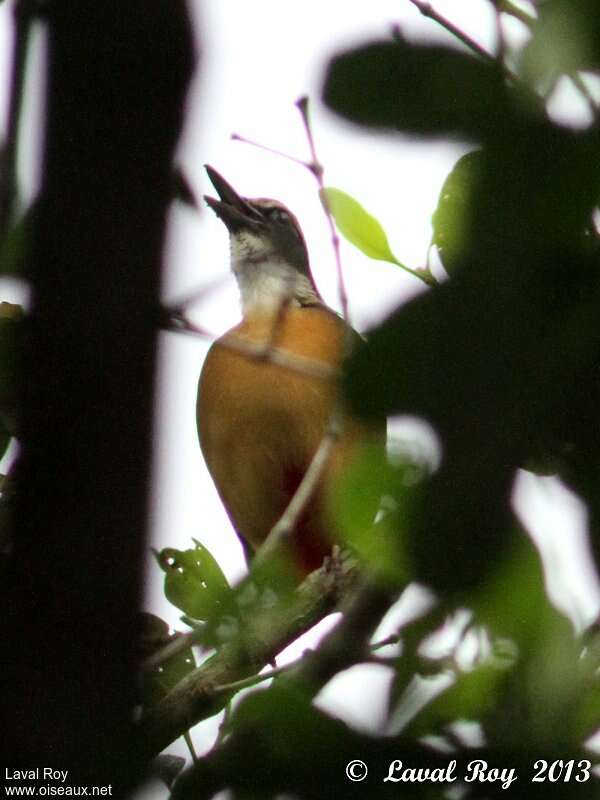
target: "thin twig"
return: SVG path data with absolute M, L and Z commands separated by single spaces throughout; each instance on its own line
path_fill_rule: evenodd
M 502 12 L 500 6 L 500 0 L 492 0 L 492 4 L 494 5 L 495 15 L 496 38 L 497 44 L 496 61 L 501 69 L 504 70 L 505 66 L 506 44 L 502 22 Z
M 324 471 L 332 449 L 339 436 L 340 423 L 334 410 L 325 434 L 311 462 L 298 487 L 281 517 L 271 530 L 255 556 L 255 564 L 263 563 L 283 541 L 291 536 L 299 518 L 313 494 Z M 256 343 L 232 334 L 227 335 L 218 340 L 218 345 L 243 354 L 259 361 L 268 363 L 322 379 L 332 380 L 339 377 L 341 373 L 339 369 L 323 362 L 295 354 L 283 349 L 273 346 L 287 309 L 287 304 L 283 301 L 277 318 L 282 317 L 279 323 L 275 320 L 269 340 L 263 343 Z M 210 337 L 209 333 L 189 321 L 184 314 L 170 320 L 176 330 L 205 337 Z
M 334 423 L 330 423 L 329 429 L 323 437 L 303 478 L 282 515 L 273 527 L 256 553 L 253 564 L 257 567 L 266 562 L 277 548 L 287 540 L 292 534 L 300 516 L 313 495 L 324 472 L 333 449 L 339 437 L 339 427 Z
M 256 147 L 267 152 L 280 156 L 307 169 L 314 175 L 318 185 L 322 203 L 330 232 L 336 267 L 340 305 L 344 319 L 350 324 L 349 315 L 349 306 L 341 262 L 339 238 L 324 190 L 323 174 L 324 169 L 317 156 L 315 143 L 308 115 L 308 98 L 304 96 L 297 100 L 295 104 L 300 112 L 307 138 L 311 157 L 310 161 L 303 160 L 289 154 L 254 141 L 235 133 L 230 138 Z
M 146 671 L 151 671 L 189 647 L 198 643 L 203 633 L 203 629 L 197 629 L 184 633 L 179 633 L 164 647 L 154 653 L 141 664 L 141 670 Z M 213 691 L 217 694 L 223 692 L 237 691 L 254 685 L 275 677 L 284 671 L 296 666 L 298 662 L 292 663 L 240 680 L 214 687 Z M 387 646 L 396 645 L 401 642 L 401 636 L 397 634 L 392 634 L 387 637 L 370 645 L 371 654 Z
M 431 4 L 422 0 L 409 0 L 420 12 L 424 16 L 433 20 L 465 45 L 473 52 L 487 61 L 499 63 L 500 59 L 489 52 L 476 41 L 445 17 L 435 10 Z M 494 2 L 497 12 L 506 13 L 514 17 L 531 29 L 535 23 L 535 18 L 519 9 L 508 0 L 498 0 Z M 600 109 L 598 104 L 578 72 L 570 72 L 568 77 L 579 91 L 586 101 L 593 116 L 596 117 Z M 522 82 L 518 75 L 508 67 L 502 58 L 500 66 L 505 77 L 522 88 L 527 90 L 531 96 L 538 97 L 538 95 Z M 499 37 L 499 43 L 502 54 L 503 38 Z
M 452 22 L 436 11 L 430 3 L 423 0 L 409 0 L 420 12 L 424 16 L 433 20 L 461 42 L 472 51 L 484 59 L 491 62 L 495 62 L 495 57 L 491 54 L 475 40 L 459 28 Z M 517 77 L 510 69 L 503 65 L 503 73 L 513 80 L 518 81 Z
M 330 232 L 335 261 L 340 305 L 344 319 L 350 325 L 349 305 L 343 272 L 340 250 L 340 240 L 326 194 L 323 176 L 324 168 L 318 158 L 308 111 L 309 100 L 307 96 L 302 96 L 295 103 L 301 115 L 307 138 L 311 155 L 311 161 L 308 167 L 315 177 L 319 188 L 319 192 Z
M 203 286 L 198 288 L 181 300 L 163 308 L 161 314 L 161 319 L 167 320 L 166 326 L 183 332 L 194 333 L 212 339 L 216 338 L 207 331 L 190 323 L 186 316 L 187 309 L 205 300 L 226 281 L 232 276 L 230 275 L 221 275 Z M 291 300 L 291 287 L 289 291 L 283 292 L 268 340 L 264 345 L 265 353 L 275 348 L 275 343 L 284 323 Z M 260 360 L 265 360 L 264 353 Z
M 185 741 L 191 756 L 194 763 L 198 763 L 198 757 L 193 744 L 189 730 L 184 732 L 183 737 Z
M 370 645 L 370 650 L 374 652 L 385 647 L 392 645 L 396 645 L 401 642 L 401 638 L 399 634 L 391 634 L 389 636 Z
M 398 657 L 383 657 L 375 655 L 369 655 L 364 658 L 364 663 L 395 669 L 398 665 Z
M 271 154 L 279 156 L 308 169 L 312 171 L 312 164 L 287 153 L 247 138 L 237 133 L 232 133 L 230 138 L 235 141 L 239 141 L 243 143 L 248 144 Z
M 141 666 L 141 670 L 145 672 L 152 671 L 181 652 L 198 643 L 201 639 L 204 632 L 204 628 L 198 628 L 185 633 L 177 633 L 166 645 L 155 652 L 142 662 Z
M 368 642 L 381 618 L 395 598 L 396 591 L 376 580 L 363 578 L 362 583 L 349 598 L 343 614 L 336 626 L 324 637 L 316 651 L 309 651 L 286 680 L 290 686 L 301 688 L 307 695 L 312 697 L 337 673 L 357 663 L 362 663 L 369 660 L 369 649 Z
M 529 27 L 535 22 L 535 17 L 526 12 L 515 5 L 509 0 L 498 0 L 497 5 L 500 12 L 505 13 L 515 18 L 524 24 Z
M 294 661 L 282 666 L 276 667 L 261 673 L 215 687 L 213 691 L 217 695 L 222 693 L 225 694 L 236 693 L 244 689 L 249 688 L 276 677 L 288 671 L 297 666 L 298 661 Z
M 588 107 L 594 118 L 598 115 L 599 110 L 599 106 L 596 100 L 590 91 L 586 83 L 578 72 L 570 72 L 568 77 L 587 103 Z
M 317 378 L 325 380 L 332 380 L 340 377 L 341 373 L 340 369 L 321 361 L 296 354 L 282 348 L 273 347 L 269 342 L 255 342 L 238 336 L 234 333 L 230 333 L 218 340 L 218 346 L 222 347 L 247 356 L 257 361 L 271 364 Z M 167 329 L 214 340 L 216 336 L 192 322 L 184 315 L 176 317 L 169 317 Z
M 225 706 L 223 710 L 223 715 L 212 749 L 218 748 L 225 738 L 227 734 L 227 727 L 231 717 L 232 706 L 231 699 Z

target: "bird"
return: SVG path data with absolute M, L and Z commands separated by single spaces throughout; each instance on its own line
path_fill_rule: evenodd
M 211 345 L 200 372 L 197 397 L 197 425 L 201 451 L 219 495 L 249 562 L 287 507 L 323 439 L 335 409 L 340 407 L 339 383 L 334 376 L 340 371 L 347 349 L 361 337 L 324 301 L 314 282 L 303 232 L 294 214 L 276 199 L 242 197 L 213 167 L 204 166 L 218 197 L 205 196 L 205 201 L 227 228 L 230 242 L 230 267 L 238 283 L 243 320 Z M 347 413 L 342 413 L 343 424 L 317 488 L 297 520 L 288 546 L 291 564 L 301 577 L 321 566 L 336 540 L 336 526 L 328 500 L 336 473 L 357 456 L 362 444 L 372 438 L 372 429 Z M 267 345 L 283 356 L 279 360 L 260 358 L 257 354 Z M 299 368 L 298 364 L 323 365 L 323 374 Z M 243 345 L 256 348 L 256 353 L 246 352 Z

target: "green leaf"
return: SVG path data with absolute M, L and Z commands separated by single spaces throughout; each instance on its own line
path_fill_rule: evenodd
M 377 219 L 367 212 L 360 203 L 348 194 L 337 188 L 329 187 L 322 190 L 321 200 L 325 194 L 325 201 L 333 216 L 339 230 L 347 240 L 353 244 L 370 258 L 398 264 L 397 260 L 391 251 L 385 231 Z
M 165 548 L 156 555 L 159 565 L 165 572 L 165 582 L 164 587 L 165 595 L 170 602 L 191 617 L 198 620 L 207 620 L 212 618 L 227 605 L 228 599 L 231 595 L 231 588 L 217 562 L 209 551 L 200 542 L 195 542 L 196 547 L 183 551 L 171 548 Z
M 444 182 L 439 195 L 437 207 L 432 217 L 433 230 L 431 244 L 436 246 L 443 264 L 449 274 L 453 274 L 464 261 L 464 256 L 468 252 L 470 240 L 468 234 L 473 191 L 479 184 L 482 167 L 482 150 L 475 150 L 464 155 L 456 163 Z

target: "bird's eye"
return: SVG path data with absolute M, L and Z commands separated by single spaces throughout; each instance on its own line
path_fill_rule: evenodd
M 289 216 L 287 212 L 279 208 L 270 208 L 267 212 L 269 219 L 276 222 L 283 222 L 289 220 Z

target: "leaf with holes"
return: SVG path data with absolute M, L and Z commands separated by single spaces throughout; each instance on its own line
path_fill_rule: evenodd
M 197 620 L 211 620 L 226 604 L 232 592 L 228 582 L 214 557 L 201 543 L 195 541 L 195 547 L 184 551 L 171 548 L 166 548 L 155 554 L 159 565 L 165 573 L 164 591 L 168 600 L 187 615 Z

